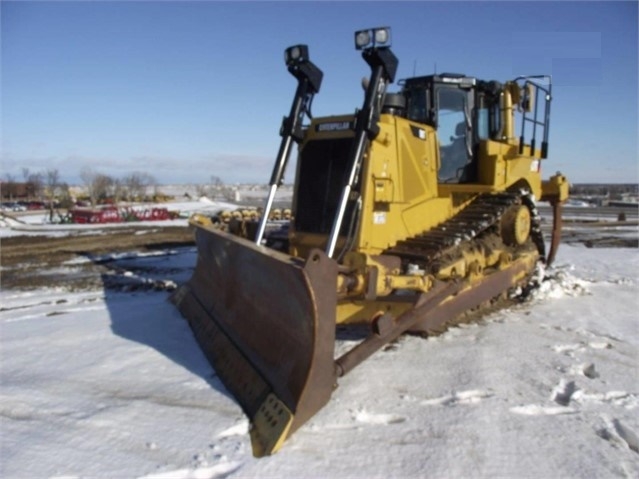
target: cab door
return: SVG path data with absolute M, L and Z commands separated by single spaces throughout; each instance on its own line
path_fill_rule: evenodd
M 457 85 L 440 85 L 435 86 L 435 105 L 437 112 L 437 131 L 439 140 L 440 156 L 440 168 L 438 172 L 438 183 L 458 183 L 474 181 L 473 154 L 473 140 L 471 114 L 473 106 L 472 88 L 463 88 Z

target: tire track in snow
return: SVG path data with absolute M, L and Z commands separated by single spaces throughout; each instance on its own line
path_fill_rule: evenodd
M 618 419 L 602 415 L 600 419 L 601 421 L 601 425 L 595 428 L 595 433 L 603 439 L 609 442 L 614 446 L 627 448 L 635 453 L 639 454 L 639 438 L 633 430 L 624 424 Z
M 12 301 L 6 301 L 10 304 L 0 309 L 0 316 L 2 323 L 11 323 L 34 319 L 40 319 L 52 316 L 82 311 L 97 311 L 105 308 L 105 295 L 101 294 L 71 295 L 61 294 L 59 298 L 54 297 L 49 300 L 30 303 L 12 305 Z M 2 298 L 11 300 L 16 298 Z
M 549 399 L 558 405 L 529 404 L 510 408 L 510 412 L 518 415 L 539 416 L 578 414 L 591 423 L 595 434 L 617 448 L 627 449 L 635 454 L 639 454 L 639 438 L 636 432 L 620 419 L 606 414 L 599 414 L 599 418 L 593 421 L 588 409 L 588 405 L 607 404 L 615 408 L 633 410 L 639 407 L 639 400 L 637 394 L 621 391 L 613 391 L 590 393 L 586 391 L 587 385 L 603 385 L 607 383 L 601 378 L 602 374 L 598 371 L 594 362 L 584 362 L 580 356 L 596 353 L 601 360 L 614 353 L 617 347 L 626 342 L 621 339 L 582 328 L 571 328 L 557 326 L 552 329 L 583 337 L 582 341 L 571 343 L 560 343 L 550 347 L 556 354 L 573 359 L 575 363 L 567 368 L 566 373 L 587 382 L 578 387 L 577 380 L 560 378 L 558 383 L 552 390 Z M 630 471 L 634 469 L 629 462 L 622 460 L 619 465 L 622 471 Z M 541 325 L 546 329 L 551 328 L 546 325 Z M 634 476 L 631 472 L 628 477 Z

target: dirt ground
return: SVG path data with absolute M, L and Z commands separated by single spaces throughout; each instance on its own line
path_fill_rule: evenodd
M 194 233 L 192 228 L 175 226 L 141 228 L 137 226 L 131 228 L 107 230 L 87 230 L 80 233 L 60 237 L 36 236 L 20 236 L 4 238 L 0 242 L 0 288 L 5 289 L 35 289 L 45 287 L 62 286 L 71 290 L 105 288 L 105 278 L 113 276 L 118 267 L 117 260 L 103 259 L 101 255 L 120 253 L 148 252 L 194 246 Z M 580 243 L 590 248 L 605 247 L 639 248 L 639 239 L 636 233 L 637 222 L 599 222 L 565 221 L 562 237 L 564 243 Z M 546 235 L 550 233 L 550 224 L 545 222 L 542 226 Z M 614 230 L 621 227 L 627 230 L 623 235 Z
M 88 230 L 79 234 L 60 237 L 34 236 L 20 236 L 3 238 L 0 243 L 0 286 L 4 289 L 18 288 L 27 289 L 56 286 L 61 281 L 65 287 L 75 289 L 90 289 L 101 284 L 100 276 L 107 266 L 99 259 L 100 255 L 117 252 L 148 251 L 194 246 L 194 231 L 187 227 L 156 227 L 143 230 L 136 228 L 92 232 Z M 57 268 L 69 262 L 73 263 L 71 270 L 55 272 Z M 88 258 L 87 262 L 73 260 Z

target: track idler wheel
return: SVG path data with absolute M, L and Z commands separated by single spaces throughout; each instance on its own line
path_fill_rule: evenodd
M 522 245 L 527 241 L 530 236 L 531 230 L 531 214 L 529 209 L 523 205 L 517 205 L 510 208 L 503 216 L 501 220 L 501 237 L 505 244 L 511 246 L 517 246 Z

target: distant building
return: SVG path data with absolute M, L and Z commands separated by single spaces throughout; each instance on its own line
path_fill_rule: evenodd
M 0 193 L 3 200 L 7 200 L 26 199 L 29 197 L 29 184 L 20 182 L 8 182 L 0 179 Z

